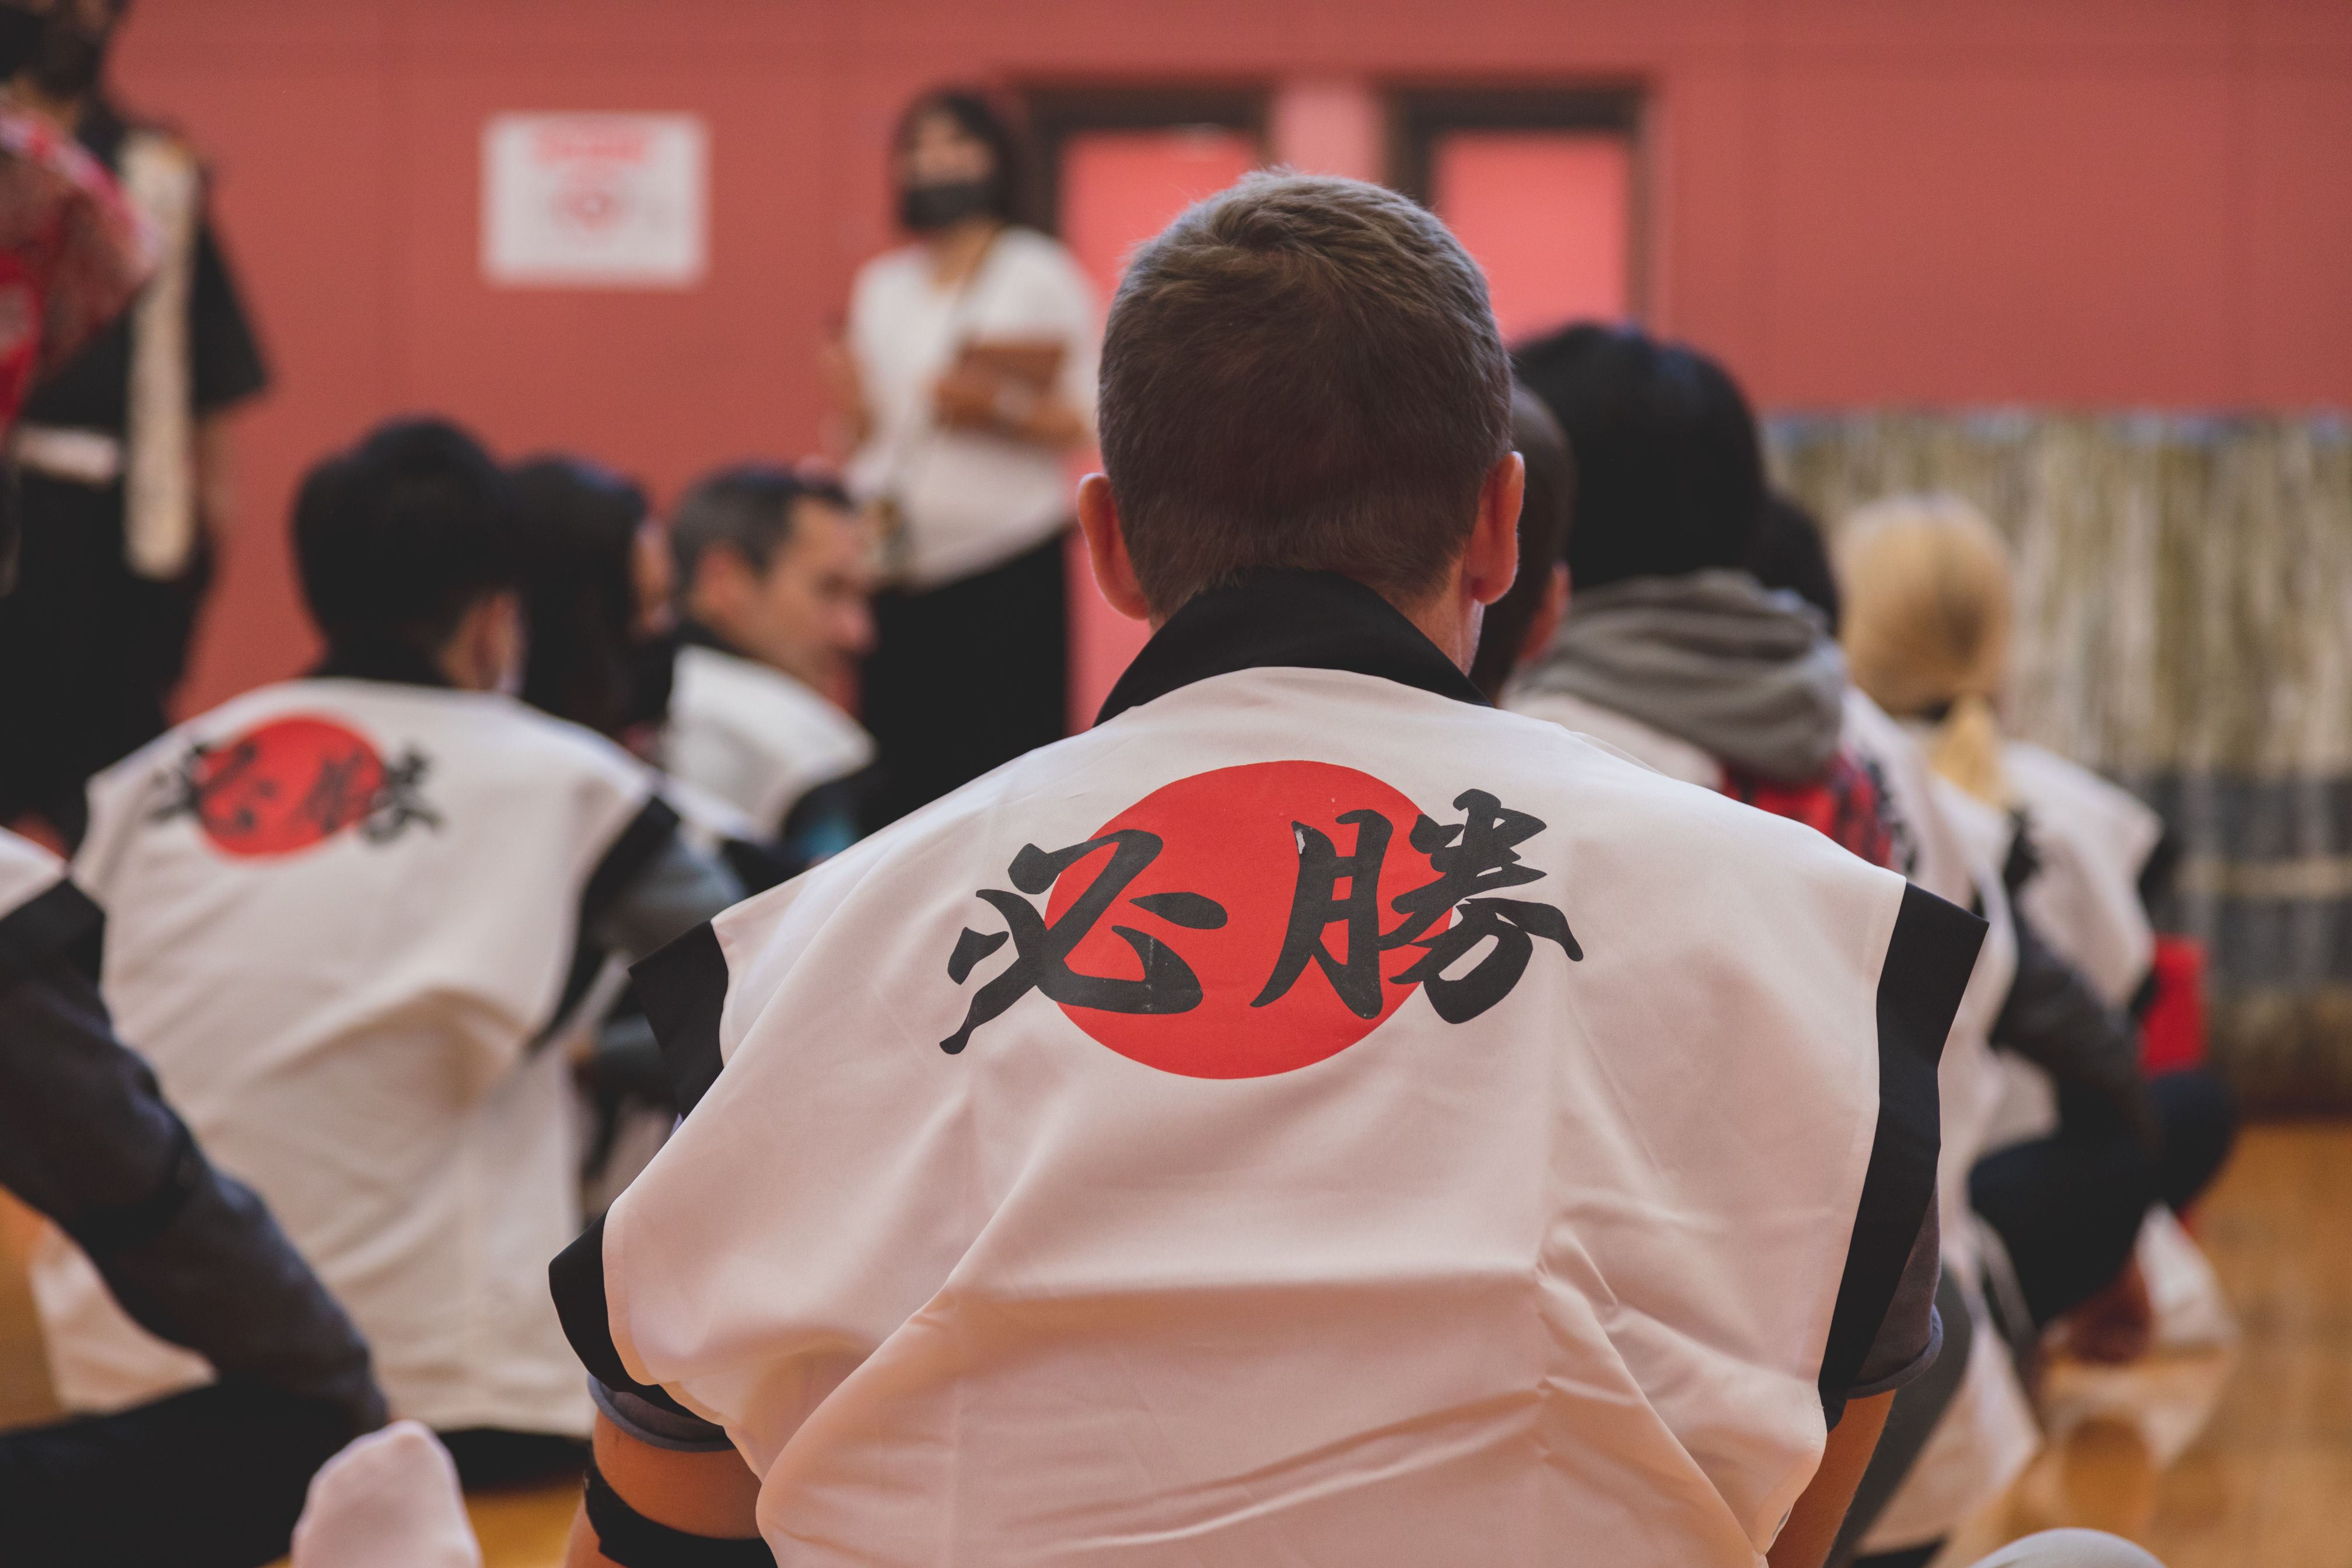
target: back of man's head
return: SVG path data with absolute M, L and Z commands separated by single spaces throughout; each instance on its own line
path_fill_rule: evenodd
M 683 495 L 673 513 L 669 533 L 679 605 L 690 611 L 698 574 L 707 558 L 715 551 L 731 551 L 754 574 L 764 574 L 793 535 L 798 503 L 806 499 L 845 511 L 850 504 L 837 483 L 811 479 L 781 465 L 745 462 L 721 468 L 701 478 Z
M 1394 192 L 1357 181 L 1259 174 L 1188 209 L 1133 257 L 1110 311 L 1101 363 L 1099 421 L 1103 457 L 1134 572 L 1152 612 L 1166 616 L 1200 593 L 1258 568 L 1341 572 L 1406 605 L 1436 591 L 1466 543 L 1488 470 L 1509 451 L 1510 374 L 1480 271 L 1435 216 Z
M 478 441 L 456 425 L 436 418 L 411 418 L 383 424 L 354 447 L 326 458 L 310 470 L 296 495 L 292 534 L 301 585 L 310 612 L 331 645 L 397 642 L 430 658 L 449 639 L 468 610 L 489 595 L 520 585 L 518 517 L 509 479 Z
M 1545 401 L 1563 427 L 1577 458 L 1576 525 L 1566 552 L 1576 593 L 1637 577 L 1681 575 L 1710 568 L 1739 568 L 1746 561 L 1766 491 L 1756 420 L 1738 386 L 1718 363 L 1688 346 L 1655 342 L 1636 330 L 1580 324 L 1522 346 L 1516 356 L 1520 378 Z

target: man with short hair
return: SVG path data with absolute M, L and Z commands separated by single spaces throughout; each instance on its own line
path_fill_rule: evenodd
M 535 1271 L 580 1222 L 569 1061 L 545 1047 L 610 952 L 641 955 L 733 900 L 734 881 L 685 846 L 647 769 L 601 736 L 538 713 L 509 696 L 522 653 L 512 500 L 506 476 L 475 441 L 450 425 L 422 420 L 393 423 L 312 469 L 295 501 L 295 550 L 305 596 L 328 649 L 310 676 L 255 689 L 179 727 L 96 778 L 75 875 L 110 914 L 102 983 L 125 1034 L 147 1052 L 164 1091 L 215 1160 L 266 1198 L 289 1237 L 366 1334 L 393 1408 L 443 1430 L 470 1485 L 574 1466 L 592 1414 Z M 34 1259 L 33 1280 L 59 1395 L 74 1410 L 108 1411 L 204 1383 L 207 1367 L 127 1321 L 80 1250 L 52 1238 Z
M 1104 472 L 1081 485 L 1078 506 L 1098 585 L 1113 606 L 1156 627 L 1088 732 L 1030 754 L 681 940 L 635 973 L 691 1108 L 663 1153 L 551 1271 L 558 1301 L 604 1412 L 572 1563 L 1605 1563 L 1622 1568 L 1819 1564 L 1895 1388 L 1934 1360 L 1936 1067 L 1982 926 L 1810 832 L 1664 778 L 1556 728 L 1492 710 L 1467 677 L 1485 611 L 1514 581 L 1523 468 L 1510 444 L 1510 376 L 1479 270 L 1433 216 L 1391 192 L 1351 181 L 1257 175 L 1188 210 L 1132 259 L 1111 314 L 1100 375 Z
M 834 700 L 872 644 L 870 542 L 838 485 L 779 467 L 749 463 L 714 472 L 691 488 L 677 508 L 670 532 L 682 634 L 664 757 L 674 776 L 740 809 L 781 852 L 784 868 L 793 873 L 846 847 L 856 837 L 861 792 L 874 760 L 874 741 Z

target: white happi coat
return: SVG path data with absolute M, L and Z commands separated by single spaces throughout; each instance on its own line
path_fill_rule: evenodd
M 1877 781 L 1895 842 L 1898 867 L 1913 882 L 1957 904 L 1979 904 L 1990 927 L 1945 1047 L 1938 1072 L 1942 1136 L 1938 1170 L 1939 1225 L 1945 1264 L 1966 1295 L 1976 1330 L 1965 1378 L 1913 1466 L 1860 1544 L 1864 1554 L 1891 1553 L 1942 1539 L 1973 1519 L 2030 1464 L 2042 1438 L 2032 1408 L 1987 1309 L 1969 1195 L 1969 1174 L 1992 1132 L 2006 1081 L 1990 1035 L 2016 975 L 2017 939 L 2000 871 L 2006 848 L 2007 820 L 1936 775 L 1912 734 L 1856 689 L 1845 698 L 1844 743 Z
M 5 921 L 65 879 L 64 864 L 45 847 L 0 827 L 0 921 Z
M 2011 741 L 2003 747 L 2002 766 L 2024 812 L 2042 866 L 2020 894 L 2020 902 L 2037 932 L 2079 970 L 2110 1007 L 2126 1006 L 2154 963 L 2155 933 L 2139 897 L 2138 878 L 2162 837 L 2163 822 L 2154 811 L 2128 792 L 2089 770 L 2038 746 Z
M 445 1429 L 488 1426 L 582 1435 L 593 1415 L 544 1289 L 544 1262 L 580 1225 L 567 1061 L 532 1045 L 551 1026 L 572 969 L 583 893 L 610 850 L 652 816 L 650 774 L 615 746 L 504 697 L 364 680 L 303 679 L 258 689 L 182 726 L 91 781 L 91 830 L 76 860 L 77 878 L 109 912 L 102 985 L 123 1037 L 136 1044 L 214 1163 L 256 1189 L 368 1340 L 394 1411 Z M 53 1232 L 37 1253 L 32 1276 L 59 1395 L 76 1411 L 117 1410 L 210 1378 L 202 1360 L 146 1335 L 117 1308 L 85 1256 Z
M 1188 606 L 1138 659 L 1097 728 L 1012 763 L 639 965 L 639 990 L 675 1060 L 709 1092 L 582 1248 L 592 1279 L 557 1279 L 583 1355 L 721 1423 L 763 1481 L 758 1518 L 779 1559 L 799 1564 L 1610 1563 L 1614 1568 L 1755 1565 L 1813 1472 L 1824 1440 L 1823 1386 L 1843 1394 L 1932 1200 L 1934 1059 L 1975 951 L 1978 923 L 1811 831 L 1654 773 L 1549 724 L 1493 711 L 1404 618 L 1345 580 L 1280 574 Z
M 804 682 L 766 665 L 719 649 L 690 644 L 679 649 L 663 760 L 675 777 L 734 806 L 768 837 L 779 836 L 794 808 L 813 789 L 856 773 L 874 762 L 875 742 L 856 721 Z

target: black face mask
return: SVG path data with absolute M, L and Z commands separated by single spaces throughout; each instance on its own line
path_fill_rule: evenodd
M 35 62 L 39 55 L 47 28 L 47 19 L 0 0 L 0 79 L 12 78 Z
M 112 33 L 111 26 L 93 37 L 67 16 L 63 9 L 53 15 L 43 33 L 38 50 L 30 63 L 35 80 L 44 92 L 59 99 L 80 99 L 95 89 L 102 73 Z
M 925 233 L 945 228 L 963 220 L 991 211 L 995 193 L 992 180 L 968 180 L 906 186 L 900 193 L 899 220 L 909 232 Z

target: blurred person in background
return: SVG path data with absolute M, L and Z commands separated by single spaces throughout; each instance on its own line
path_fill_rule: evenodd
M 876 600 L 877 647 L 864 668 L 861 711 L 880 749 L 881 778 L 866 816 L 869 827 L 888 822 L 1066 731 L 1069 641 L 1064 549 L 1073 513 L 1066 458 L 1091 441 L 1098 323 L 1093 293 L 1073 257 L 1055 240 L 1013 221 L 1023 158 L 1009 120 L 977 92 L 940 89 L 919 98 L 905 111 L 890 144 L 899 222 L 915 241 L 866 263 L 853 288 L 844 339 L 824 361 L 853 494 L 877 519 L 885 589 Z
M 520 695 L 534 708 L 605 735 L 655 763 L 663 753 L 678 647 L 668 548 L 637 483 L 584 458 L 551 454 L 522 461 L 511 470 L 522 541 L 521 598 L 529 636 Z M 585 1212 L 598 1214 L 663 1142 L 677 1111 L 668 1071 L 618 958 L 608 953 L 571 1016 L 571 1030 L 551 1045 L 572 1057 L 591 1114 L 581 1159 Z M 731 875 L 704 916 L 785 878 L 781 852 L 735 807 L 670 775 L 659 786 L 689 843 L 720 858 Z
M 113 1302 L 152 1333 L 204 1359 L 218 1379 L 212 1386 L 106 1415 L 0 1433 L 0 1517 L 7 1521 L 6 1561 L 31 1568 L 131 1568 L 165 1560 L 199 1568 L 250 1568 L 283 1553 L 310 1473 L 350 1436 L 381 1424 L 385 1410 L 358 1331 L 288 1243 L 259 1199 L 210 1163 L 144 1064 L 117 1036 L 96 985 L 104 916 L 47 850 L 0 827 L 0 1184 L 87 1251 Z M 150 237 L 100 165 L 42 118 L 0 102 L 0 434 L 11 427 L 29 386 L 131 300 L 152 259 Z M 0 77 L 37 50 L 47 28 L 44 8 L 0 4 Z M 13 495 L 0 495 L 0 605 L 13 587 L 17 521 Z M 0 685 L 29 684 L 50 672 L 0 662 Z
M 759 839 L 774 847 L 786 877 L 845 848 L 859 836 L 865 798 L 874 785 L 875 742 L 838 703 L 874 642 L 869 539 L 837 484 L 776 466 L 746 463 L 710 473 L 690 488 L 674 510 L 669 535 L 681 644 L 662 756 L 676 777 L 743 812 Z
M 41 668 L 44 679 L 0 686 L 0 824 L 34 813 L 69 840 L 79 831 L 84 779 L 163 731 L 168 697 L 180 679 L 211 567 L 211 541 L 231 526 L 227 413 L 267 385 L 267 371 L 207 211 L 205 176 L 195 152 L 174 132 L 126 117 L 107 91 L 104 67 L 128 0 L 54 0 L 36 45 L 6 80 L 9 104 L 50 119 L 110 169 L 158 237 L 156 272 L 133 306 L 34 392 L 11 445 L 22 484 L 24 591 L 0 605 L 0 667 Z
M 658 758 L 672 692 L 677 646 L 668 552 L 642 488 L 635 481 L 583 458 L 551 454 L 522 461 L 511 471 L 525 558 L 522 602 L 528 635 L 520 695 L 531 706 L 605 735 L 647 761 Z
M 1519 569 L 1509 590 L 1486 610 L 1471 678 L 1491 702 L 1497 702 L 1511 674 L 1549 643 L 1565 613 L 1570 593 L 1568 568 L 1562 557 L 1572 519 L 1576 468 L 1565 435 L 1542 401 L 1523 385 L 1514 384 L 1511 407 L 1512 440 L 1525 465 L 1524 496 L 1517 525 Z
M 1609 742 L 1660 771 L 1811 825 L 1874 864 L 1892 863 L 1874 783 L 1842 750 L 1844 662 L 1817 612 L 1791 593 L 1766 589 L 1747 568 L 1766 500 L 1761 447 L 1753 414 L 1738 385 L 1715 361 L 1687 346 L 1654 341 L 1635 329 L 1580 324 L 1520 347 L 1518 374 L 1558 418 L 1576 456 L 1575 527 L 1566 543 L 1570 597 L 1568 615 L 1548 646 L 1510 684 L 1507 706 Z
M 1972 1202 L 2002 1239 L 2030 1334 L 2068 1316 L 2072 1349 L 2095 1360 L 2127 1360 L 2147 1349 L 2156 1326 L 2147 1282 L 2136 1257 L 2149 1209 L 2184 1210 L 2216 1176 L 2234 1139 L 2235 1108 L 2225 1084 L 2202 1068 L 2141 1078 L 2133 1004 L 2147 994 L 2154 936 L 2139 892 L 2162 836 L 2153 814 L 2117 787 L 2054 754 L 2003 736 L 1997 707 L 2008 666 L 2012 595 L 2009 551 L 1991 523 L 1969 504 L 1949 496 L 1895 496 L 1849 518 L 1837 554 L 1845 609 L 1843 635 L 1857 684 L 1888 712 L 1913 726 L 1938 773 L 1992 813 L 2003 831 L 2003 876 L 2018 916 L 2021 978 L 2004 1016 L 2021 1026 L 2081 1044 L 2062 1053 L 2021 1051 L 2037 1070 L 2017 1078 L 1989 1153 L 1972 1172 Z
M 150 1334 L 203 1361 L 214 1382 L 114 1411 L 0 1434 L 0 1517 L 6 1521 L 5 1561 L 21 1568 L 144 1568 L 165 1562 L 198 1568 L 252 1568 L 284 1554 L 311 1474 L 349 1438 L 382 1425 L 386 1411 L 359 1331 L 294 1249 L 255 1193 L 215 1167 L 160 1090 L 149 1067 L 117 1037 L 97 984 L 105 917 L 47 852 L 0 828 L 0 1185 L 50 1222 L 90 1260 L 113 1307 Z
M 444 422 L 387 424 L 307 475 L 294 506 L 295 561 L 328 654 L 309 676 L 256 689 L 187 722 L 95 778 L 76 876 L 110 912 L 102 971 L 107 999 L 200 1142 L 270 1205 L 292 1241 L 366 1334 L 392 1407 L 442 1432 L 469 1486 L 576 1469 L 591 1409 L 539 1276 L 581 1218 L 569 1062 L 555 1043 L 609 952 L 637 958 L 731 900 L 732 882 L 684 840 L 649 769 L 599 734 L 540 714 L 512 698 L 524 666 L 518 511 L 508 478 L 471 437 Z M 50 1237 L 31 1268 L 56 1386 L 70 1410 L 107 1412 L 204 1384 L 211 1369 L 128 1320 L 81 1249 Z

